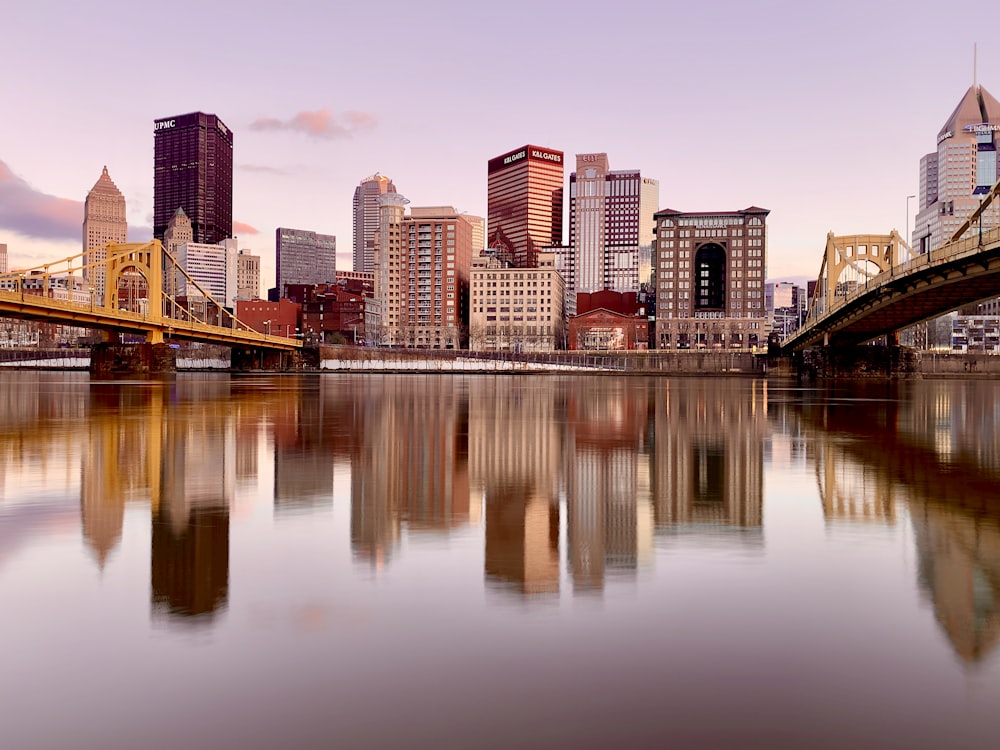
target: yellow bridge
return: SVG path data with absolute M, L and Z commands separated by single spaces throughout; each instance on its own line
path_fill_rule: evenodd
M 144 337 L 146 343 L 157 344 L 170 340 L 182 340 L 276 351 L 292 351 L 302 347 L 300 340 L 260 333 L 241 321 L 188 274 L 158 240 L 144 243 L 113 244 L 24 270 L 0 274 L 0 316 L 89 328 Z

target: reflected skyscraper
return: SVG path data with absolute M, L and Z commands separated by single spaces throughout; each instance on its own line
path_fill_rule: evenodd
M 450 380 L 387 375 L 373 377 L 366 396 L 359 452 L 352 457 L 351 478 L 352 488 L 351 531 L 352 545 L 357 556 L 380 564 L 388 558 L 404 527 L 409 532 L 440 532 L 467 525 L 475 517 L 470 502 L 467 393 Z
M 160 480 L 160 499 L 152 509 L 151 560 L 151 594 L 154 611 L 181 617 L 211 616 L 224 607 L 228 598 L 229 544 L 229 515 L 235 481 L 235 433 L 231 421 L 223 419 L 221 423 L 200 425 L 190 422 L 179 425 L 167 421 L 164 431 Z
M 763 481 L 763 446 L 768 427 L 766 383 L 755 383 L 750 400 L 726 380 L 693 381 L 684 388 L 670 382 L 654 393 L 655 416 L 652 451 L 652 490 L 657 531 L 696 531 L 703 529 L 712 533 L 746 531 L 759 535 L 762 529 Z
M 640 464 L 648 464 L 648 454 L 644 446 L 647 422 L 647 396 L 645 391 L 625 381 L 610 387 L 604 383 L 586 383 L 570 393 L 568 404 L 568 420 L 575 427 L 564 445 L 568 538 L 568 557 L 575 591 L 603 590 L 607 573 L 612 571 L 634 573 L 641 559 L 651 554 L 652 538 L 651 511 L 648 492 L 640 494 L 639 475 L 648 476 L 648 471 L 640 471 Z M 600 389 L 601 398 L 589 393 L 590 388 Z
M 501 377 L 473 380 L 469 382 L 468 433 L 472 494 L 485 500 L 485 571 L 488 579 L 513 586 L 524 594 L 554 593 L 559 590 L 559 484 L 561 448 L 559 424 L 565 412 L 564 396 L 551 380 L 516 380 Z

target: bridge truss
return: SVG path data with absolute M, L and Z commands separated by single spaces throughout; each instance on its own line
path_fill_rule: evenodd
M 144 243 L 109 244 L 101 248 L 22 270 L 0 274 L 0 316 L 91 328 L 140 336 L 150 343 L 162 343 L 169 338 L 225 345 L 242 345 L 287 351 L 302 347 L 297 339 L 260 333 L 243 322 L 187 273 L 158 240 Z

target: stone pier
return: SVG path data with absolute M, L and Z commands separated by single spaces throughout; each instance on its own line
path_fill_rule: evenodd
M 176 371 L 176 356 L 177 350 L 166 344 L 134 343 L 128 344 L 102 342 L 92 345 L 89 370 L 92 376 L 102 378 L 158 376 L 173 375 Z

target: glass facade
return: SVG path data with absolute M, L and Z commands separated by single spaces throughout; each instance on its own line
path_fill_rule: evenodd
M 194 242 L 215 244 L 232 236 L 233 133 L 216 115 L 197 112 L 175 117 L 158 119 L 154 123 L 154 237 L 162 241 L 169 221 L 180 207 L 191 220 Z

